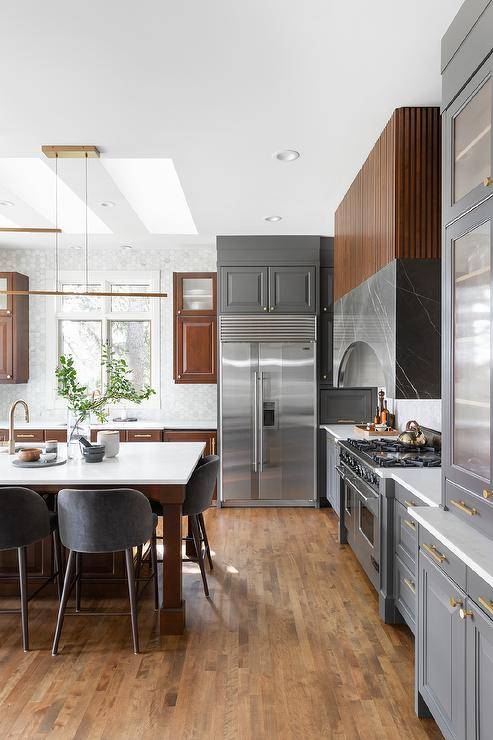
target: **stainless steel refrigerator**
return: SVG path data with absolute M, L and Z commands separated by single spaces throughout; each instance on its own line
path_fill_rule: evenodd
M 316 317 L 296 316 L 273 317 L 267 316 L 223 316 L 220 320 L 220 443 L 222 465 L 219 495 L 224 506 L 314 505 L 316 500 L 316 419 Z

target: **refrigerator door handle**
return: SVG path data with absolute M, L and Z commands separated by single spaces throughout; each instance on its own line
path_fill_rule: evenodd
M 259 422 L 258 426 L 259 430 L 259 472 L 263 472 L 263 407 L 264 403 L 263 398 L 263 388 L 264 372 L 259 373 L 260 378 L 259 387 Z
M 256 370 L 254 373 L 254 429 L 253 462 L 253 466 L 254 472 L 257 472 L 258 466 L 258 385 L 259 375 Z

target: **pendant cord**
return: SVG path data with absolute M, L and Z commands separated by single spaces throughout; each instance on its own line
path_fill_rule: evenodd
M 86 293 L 88 292 L 89 286 L 89 265 L 88 242 L 88 157 L 86 152 L 85 161 L 85 281 Z
M 55 233 L 55 291 L 58 291 L 59 287 L 59 235 L 57 230 Z M 58 153 L 55 158 L 55 228 L 58 229 Z

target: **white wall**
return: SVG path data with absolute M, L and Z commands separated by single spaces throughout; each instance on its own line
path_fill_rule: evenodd
M 441 399 L 395 399 L 389 402 L 389 407 L 396 415 L 397 425 L 400 430 L 404 430 L 407 421 L 412 420 L 416 420 L 421 425 L 433 430 L 442 431 L 441 407 L 442 403 Z
M 135 271 L 136 277 L 139 271 L 161 271 L 161 291 L 168 293 L 168 298 L 161 300 L 162 311 L 161 332 L 161 408 L 152 410 L 137 409 L 137 416 L 151 419 L 165 417 L 180 420 L 207 420 L 216 418 L 216 385 L 174 384 L 173 377 L 173 272 L 200 271 L 216 271 L 216 252 L 215 247 L 161 248 L 124 250 L 120 248 L 102 248 L 90 258 L 90 266 L 96 270 L 110 270 Z M 16 398 L 24 398 L 30 405 L 32 419 L 63 420 L 63 412 L 53 409 L 52 395 L 46 379 L 46 297 L 30 297 L 30 383 L 11 386 L 0 384 L 0 421 L 7 417 L 9 404 Z M 0 247 L 0 271 L 16 271 L 29 276 L 31 289 L 53 288 L 53 250 L 28 248 L 8 249 Z M 60 270 L 73 270 L 82 269 L 82 253 L 78 251 L 64 248 L 60 261 Z

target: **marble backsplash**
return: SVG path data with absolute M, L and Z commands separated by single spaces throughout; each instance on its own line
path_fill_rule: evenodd
M 141 418 L 157 420 L 164 416 L 178 420 L 204 420 L 215 419 L 217 411 L 217 385 L 194 384 L 178 385 L 173 382 L 173 271 L 216 271 L 216 250 L 214 246 L 189 247 L 124 250 L 120 248 L 101 248 L 91 261 L 100 270 L 110 270 L 133 271 L 138 278 L 138 271 L 160 271 L 161 291 L 168 293 L 168 298 L 162 301 L 161 340 L 161 398 L 149 408 L 140 407 L 135 414 Z M 26 384 L 0 385 L 0 419 L 6 419 L 11 402 L 17 398 L 24 398 L 30 405 L 32 418 L 58 421 L 64 418 L 63 410 L 53 408 L 52 394 L 46 379 L 46 335 L 47 329 L 46 314 L 47 306 L 45 297 L 30 298 L 30 381 Z M 31 289 L 51 288 L 53 284 L 53 251 L 39 248 L 6 249 L 2 247 L 0 251 L 0 271 L 16 271 L 29 276 Z M 64 249 L 60 269 L 71 270 L 82 269 L 82 255 L 80 250 Z
M 344 369 L 345 357 L 348 348 L 358 343 L 369 346 L 379 362 L 379 372 L 373 385 L 384 386 L 388 398 L 403 399 L 437 399 L 441 398 L 440 335 L 440 315 L 441 307 L 440 284 L 440 260 L 394 260 L 336 302 L 334 308 L 334 380 L 338 382 L 341 365 Z M 351 386 L 368 384 L 368 377 L 358 380 L 356 367 L 351 374 Z

